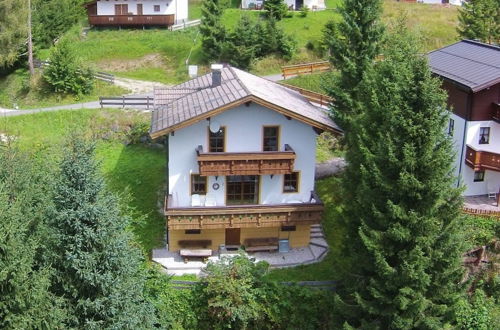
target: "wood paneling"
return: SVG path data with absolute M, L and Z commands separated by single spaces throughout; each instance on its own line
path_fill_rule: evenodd
M 467 110 L 468 102 L 468 98 L 473 96 L 467 93 L 467 92 L 451 82 L 444 79 L 442 86 L 443 89 L 447 92 L 448 96 L 447 102 L 448 108 L 453 110 L 453 113 L 462 118 L 467 119 L 468 112 Z
M 481 90 L 473 95 L 473 99 L 471 116 L 470 120 L 475 121 L 483 121 L 492 120 L 495 109 L 495 103 L 500 103 L 500 84 L 498 84 L 486 89 Z
M 158 26 L 165 26 L 165 27 L 173 25 L 175 20 L 173 15 L 97 15 L 99 16 L 89 15 L 89 24 L 93 26 Z
M 205 176 L 251 175 L 280 174 L 288 174 L 293 173 L 294 163 L 296 156 L 291 146 L 285 145 L 285 151 L 272 151 L 243 153 L 237 152 L 233 153 L 229 152 L 203 152 L 201 145 L 196 149 L 200 175 Z
M 217 250 L 221 244 L 225 243 L 225 229 L 209 229 L 211 230 L 203 229 L 200 234 L 185 234 L 185 230 L 169 230 L 169 251 L 179 251 L 180 249 L 178 242 L 182 240 L 210 240 L 213 242 L 209 248 L 213 250 Z
M 470 167 L 477 171 L 488 169 L 489 170 L 500 171 L 500 154 L 489 152 L 476 150 L 468 145 L 467 144 L 466 152 L 466 156 L 465 163 Z
M 166 213 L 168 228 L 172 230 L 187 229 L 205 229 L 228 228 L 276 227 L 280 227 L 283 225 L 309 225 L 321 222 L 324 206 L 316 195 L 314 195 L 315 202 L 307 203 L 282 204 L 272 205 L 248 205 L 205 207 L 171 207 L 171 196 L 168 197 Z
M 291 248 L 295 248 L 302 247 L 309 245 L 310 239 L 310 225 L 296 225 L 296 231 L 280 231 L 279 239 L 288 239 Z

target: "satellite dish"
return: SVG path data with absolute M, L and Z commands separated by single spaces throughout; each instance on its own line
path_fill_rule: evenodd
M 220 125 L 217 121 L 211 121 L 209 125 L 209 128 L 212 133 L 216 133 L 220 131 L 221 126 Z

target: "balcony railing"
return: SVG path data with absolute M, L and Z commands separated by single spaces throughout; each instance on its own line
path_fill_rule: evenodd
M 202 146 L 198 146 L 196 150 L 199 167 L 199 173 L 203 176 L 250 175 L 283 174 L 288 174 L 293 173 L 294 163 L 296 156 L 294 151 L 289 145 L 285 144 L 285 151 L 244 152 L 203 152 Z
M 468 145 L 467 144 L 466 153 L 466 157 L 465 161 L 467 165 L 474 169 L 476 171 L 487 169 L 489 170 L 500 171 L 500 154 L 491 152 L 477 150 Z
M 165 212 L 167 219 L 167 225 L 170 230 L 201 229 L 236 228 L 263 227 L 279 227 L 285 225 L 309 225 L 316 224 L 321 222 L 324 206 L 322 202 L 314 192 L 311 192 L 311 197 L 308 203 L 297 203 L 264 205 L 260 204 L 256 205 L 240 205 L 205 207 L 172 207 L 172 197 L 170 194 L 166 200 L 166 204 Z
M 89 24 L 93 26 L 145 26 L 149 25 L 156 26 L 169 26 L 173 25 L 175 20 L 174 15 L 89 15 Z

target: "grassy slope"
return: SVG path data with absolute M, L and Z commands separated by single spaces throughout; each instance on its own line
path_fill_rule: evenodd
M 131 224 L 131 228 L 144 251 L 148 252 L 154 247 L 159 246 L 165 230 L 164 219 L 157 210 L 157 204 L 159 193 L 165 180 L 165 155 L 163 150 L 152 149 L 143 145 L 126 145 L 119 141 L 124 138 L 121 129 L 126 129 L 135 122 L 149 121 L 149 115 L 134 113 L 126 113 L 120 110 L 104 110 L 62 111 L 15 117 L 0 118 L 0 131 L 17 136 L 21 148 L 45 150 L 48 160 L 60 158 L 60 147 L 66 135 L 76 129 L 82 129 L 89 132 L 95 136 L 105 136 L 107 140 L 97 139 L 97 158 L 102 161 L 102 167 L 109 189 L 123 198 L 122 205 L 130 208 L 134 218 Z
M 67 36 L 77 44 L 81 55 L 85 60 L 102 70 L 112 72 L 120 76 L 169 83 L 179 83 L 187 78 L 186 60 L 190 55 L 190 64 L 200 64 L 202 57 L 199 37 L 196 28 L 173 32 L 162 29 L 158 30 L 91 30 L 86 38 L 81 37 L 80 28 L 74 28 Z M 430 50 L 452 42 L 458 38 L 455 31 L 457 10 L 454 6 L 450 8 L 422 4 L 398 2 L 388 0 L 384 1 L 384 20 L 387 22 L 396 17 L 398 13 L 406 11 L 409 23 L 412 27 L 420 29 L 427 38 L 425 49 Z M 304 18 L 295 13 L 292 18 L 286 18 L 277 24 L 298 40 L 299 53 L 288 63 L 272 57 L 261 59 L 254 64 L 254 72 L 260 74 L 278 73 L 281 65 L 317 60 L 317 56 L 303 49 L 308 41 L 316 43 L 320 41 L 324 24 L 331 19 L 339 18 L 333 9 L 310 13 Z M 230 8 L 224 12 L 223 21 L 228 28 L 233 28 L 241 15 L 249 15 L 257 18 L 261 14 L 256 11 L 246 11 Z M 190 10 L 190 18 L 198 18 L 200 14 L 200 0 L 192 0 Z M 329 8 L 335 8 L 341 0 L 328 0 L 327 4 Z
M 16 103 L 20 109 L 25 109 L 46 107 L 92 101 L 97 100 L 100 95 L 113 96 L 123 95 L 128 92 L 127 90 L 101 81 L 96 81 L 95 87 L 92 93 L 78 98 L 72 95 L 55 94 L 44 89 L 44 87 L 32 89 L 27 92 L 24 86 L 28 85 L 29 78 L 29 74 L 27 70 L 23 69 L 18 69 L 13 73 L 5 77 L 0 77 L 0 106 L 7 108 L 13 108 Z M 37 79 L 40 85 L 40 76 Z

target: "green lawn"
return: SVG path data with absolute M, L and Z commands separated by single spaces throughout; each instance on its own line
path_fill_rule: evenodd
M 47 90 L 42 81 L 41 77 L 37 76 L 32 84 L 32 88 L 27 88 L 30 86 L 29 79 L 29 74 L 27 70 L 23 69 L 18 69 L 13 73 L 5 77 L 0 77 L 0 106 L 7 108 L 14 108 L 16 104 L 20 109 L 28 109 L 48 107 L 62 105 L 93 101 L 97 101 L 99 96 L 119 96 L 128 93 L 128 90 L 122 88 L 117 86 L 100 81 L 96 81 L 94 90 L 91 94 L 78 97 L 72 95 L 56 94 Z
M 111 109 L 95 110 L 62 111 L 42 113 L 15 117 L 0 118 L 0 132 L 15 135 L 21 148 L 31 150 L 43 150 L 48 161 L 56 161 L 60 156 L 60 148 L 65 136 L 71 131 L 81 130 L 97 141 L 96 157 L 102 162 L 102 170 L 110 190 L 121 197 L 121 202 L 124 212 L 133 216 L 130 227 L 143 250 L 147 253 L 154 247 L 160 246 L 165 230 L 165 219 L 160 214 L 157 204 L 162 198 L 162 190 L 165 179 L 165 168 L 166 160 L 164 150 L 150 147 L 142 144 L 132 145 L 126 145 L 130 128 L 140 123 L 149 122 L 149 114 Z

